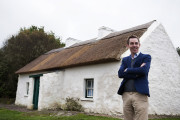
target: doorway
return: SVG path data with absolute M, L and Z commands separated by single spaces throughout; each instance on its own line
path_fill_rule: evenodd
M 33 109 L 36 110 L 38 109 L 38 105 L 39 93 L 39 87 L 40 81 L 40 77 L 38 76 L 39 77 L 34 77 L 34 87 L 33 100 L 33 106 L 34 104 Z

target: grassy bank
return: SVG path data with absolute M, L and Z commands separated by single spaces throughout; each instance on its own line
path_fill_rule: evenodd
M 120 120 L 122 119 L 113 118 L 98 116 L 92 116 L 83 114 L 79 114 L 71 116 L 53 116 L 49 114 L 45 115 L 45 114 L 40 115 L 42 114 L 35 115 L 37 114 L 28 114 L 24 112 L 20 112 L 14 111 L 9 110 L 0 108 L 0 120 Z M 180 120 L 180 118 L 167 118 L 165 119 L 150 119 L 153 120 Z

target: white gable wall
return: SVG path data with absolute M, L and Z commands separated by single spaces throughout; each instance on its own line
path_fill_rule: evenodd
M 150 114 L 169 114 L 167 115 L 175 114 L 180 114 L 180 101 L 179 103 L 180 97 L 180 59 L 170 39 L 161 24 L 157 25 L 157 26 L 150 34 L 146 36 L 141 36 L 146 40 L 142 40 L 141 47 L 141 51 L 144 53 L 150 54 L 152 58 L 151 67 L 149 75 L 149 79 L 150 93 L 151 97 L 149 98 L 150 106 L 149 111 L 150 109 Z

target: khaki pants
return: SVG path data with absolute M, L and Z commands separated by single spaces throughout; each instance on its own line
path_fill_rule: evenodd
M 123 108 L 124 116 L 124 120 L 148 120 L 148 105 L 149 107 L 148 101 L 148 97 L 145 95 L 141 94 L 137 92 L 124 92 L 122 96 L 123 102 Z

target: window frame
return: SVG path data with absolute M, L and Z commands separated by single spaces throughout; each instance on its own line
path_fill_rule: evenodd
M 94 79 L 92 78 L 87 78 L 89 79 L 85 79 L 85 98 L 93 98 L 94 94 Z M 89 93 L 93 95 L 89 95 L 88 93 L 89 89 L 91 92 Z M 90 86 L 87 84 L 90 83 Z M 89 83 L 89 81 L 90 81 L 90 82 Z M 89 87 L 88 88 L 88 86 L 89 86 Z

